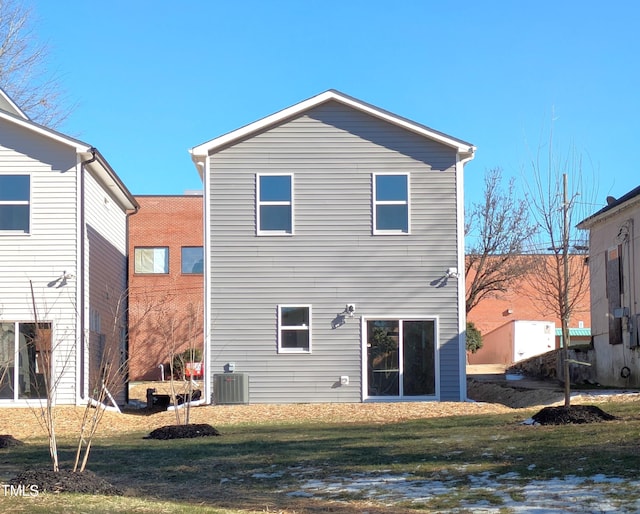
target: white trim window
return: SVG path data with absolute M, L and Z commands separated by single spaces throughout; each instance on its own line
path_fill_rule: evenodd
M 169 247 L 136 247 L 134 250 L 134 274 L 169 274 Z
M 27 234 L 30 232 L 30 175 L 0 175 L 0 232 L 22 233 Z
M 311 312 L 312 310 L 310 305 L 278 305 L 278 353 L 311 353 Z
M 363 395 L 365 399 L 387 401 L 437 397 L 439 389 L 438 341 L 437 318 L 410 317 L 404 318 L 370 317 L 362 320 L 363 326 Z
M 293 235 L 293 174 L 256 174 L 256 205 L 257 235 Z
M 50 375 L 54 367 L 52 363 L 52 325 L 49 321 L 36 323 L 30 322 L 1 321 L 0 327 L 0 401 L 11 400 L 47 399 L 47 381 L 53 379 Z
M 409 175 L 405 173 L 401 174 L 395 173 L 373 173 L 373 234 L 409 234 L 410 228 Z

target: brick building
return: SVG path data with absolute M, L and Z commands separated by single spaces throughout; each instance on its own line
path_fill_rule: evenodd
M 138 213 L 128 218 L 129 256 L 129 377 L 131 381 L 148 380 L 159 380 L 163 374 L 168 377 L 170 363 L 173 357 L 191 348 L 203 351 L 203 210 L 201 193 L 178 196 L 136 196 L 140 208 Z
M 483 347 L 476 354 L 468 354 L 469 364 L 508 363 L 503 360 L 509 352 L 503 348 L 509 343 L 507 336 L 513 335 L 514 330 L 507 326 L 520 322 L 548 322 L 555 325 L 552 345 L 556 348 L 561 348 L 561 339 L 560 333 L 561 321 L 547 304 L 543 295 L 536 291 L 536 281 L 526 275 L 511 284 L 505 293 L 486 297 L 467 314 L 467 320 L 473 323 L 483 336 Z M 591 318 L 588 287 L 586 293 L 580 297 L 569 323 L 571 341 L 571 345 L 588 343 L 590 339 Z M 572 257 L 573 265 L 584 265 L 584 256 L 577 255 Z M 530 255 L 522 258 L 531 259 L 549 258 L 542 255 Z M 531 265 L 532 271 L 540 267 Z M 588 273 L 585 279 L 588 285 L 589 278 Z M 472 277 L 467 277 L 468 284 Z

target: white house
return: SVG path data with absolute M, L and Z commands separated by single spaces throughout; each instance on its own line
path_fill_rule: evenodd
M 82 404 L 99 384 L 99 369 L 104 363 L 117 368 L 126 358 L 126 300 L 127 270 L 126 217 L 138 208 L 134 199 L 102 155 L 92 146 L 32 122 L 4 93 L 0 90 L 0 406 L 27 405 L 46 397 L 46 383 L 52 385 L 57 404 Z M 124 390 L 119 383 L 111 392 L 123 398 Z
M 475 146 L 332 89 L 191 149 L 192 158 L 204 181 L 206 392 L 218 403 L 271 403 L 445 400 L 458 401 L 466 399 L 463 219 L 463 167 L 474 156 Z
M 640 319 L 640 186 L 617 199 L 609 198 L 606 206 L 580 223 L 577 227 L 589 230 L 591 311 L 591 328 L 595 358 L 595 378 L 600 384 L 622 387 L 640 387 L 640 337 L 638 328 Z

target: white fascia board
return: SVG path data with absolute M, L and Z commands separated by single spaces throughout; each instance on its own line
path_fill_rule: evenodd
M 469 143 L 456 139 L 412 121 L 398 116 L 369 104 L 360 101 L 334 90 L 329 90 L 245 126 L 214 139 L 192 148 L 190 152 L 195 163 L 201 158 L 218 149 L 250 135 L 261 131 L 270 126 L 275 125 L 328 101 L 334 100 L 349 106 L 355 109 L 391 123 L 422 136 L 454 148 L 459 154 L 472 155 L 475 151 L 475 147 Z
M 90 148 L 85 152 L 77 152 L 83 162 L 92 160 L 95 152 L 95 160 L 84 165 L 111 194 L 114 198 L 118 200 L 123 208 L 127 211 L 136 211 L 139 207 L 139 205 L 133 196 L 119 178 L 106 160 L 96 148 Z
M 137 209 L 138 205 L 134 198 L 124 185 L 104 158 L 95 148 L 88 144 L 60 133 L 56 131 L 30 121 L 0 110 L 0 118 L 32 132 L 69 147 L 75 150 L 79 158 L 83 161 L 90 160 L 93 156 L 95 150 L 96 158 L 96 162 L 89 166 L 93 173 L 100 178 L 103 183 L 122 204 L 125 209 L 129 210 L 133 210 Z
M 0 104 L 4 104 L 3 107 L 5 106 L 12 111 L 15 115 L 29 121 L 29 117 L 26 114 L 9 96 L 1 87 L 0 89 Z
M 598 214 L 593 215 L 585 219 L 576 225 L 577 228 L 583 230 L 588 230 L 596 225 L 606 221 L 611 218 L 618 215 L 621 212 L 635 207 L 640 205 L 640 196 L 638 196 L 617 205 Z
M 10 114 L 0 110 L 0 118 L 17 125 L 25 129 L 70 147 L 74 148 L 77 152 L 88 151 L 91 147 L 91 146 L 81 141 L 71 138 L 51 129 L 22 118 Z

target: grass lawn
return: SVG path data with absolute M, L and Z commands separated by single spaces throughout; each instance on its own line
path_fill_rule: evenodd
M 513 512 L 514 505 L 525 506 L 532 493 L 530 484 L 551 484 L 570 476 L 595 494 L 601 482 L 615 481 L 597 493 L 620 512 L 636 512 L 640 505 L 640 491 L 637 480 L 640 470 L 640 406 L 639 402 L 601 404 L 601 409 L 620 418 L 611 422 L 563 426 L 528 426 L 520 423 L 537 410 L 518 410 L 511 413 L 446 417 L 379 423 L 335 423 L 296 421 L 219 426 L 221 437 L 161 441 L 142 439 L 149 432 L 133 431 L 97 438 L 88 468 L 124 491 L 124 497 L 56 494 L 16 497 L 0 493 L 0 512 L 59 513 L 77 512 L 196 513 L 248 513 L 252 512 L 323 513 L 478 512 Z M 0 485 L 5 483 L 21 470 L 49 466 L 46 438 L 39 438 L 18 447 L 0 450 Z M 62 467 L 70 464 L 72 440 L 60 440 Z M 393 484 L 405 487 L 400 495 Z M 591 504 L 603 501 L 599 496 Z

